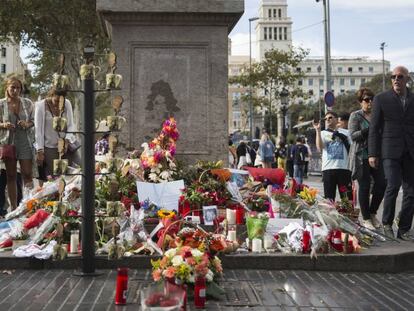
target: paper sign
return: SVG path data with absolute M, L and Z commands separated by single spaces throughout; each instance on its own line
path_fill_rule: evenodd
M 179 198 L 181 195 L 181 189 L 184 189 L 184 180 L 179 180 L 177 181 L 168 182 L 162 183 L 149 183 L 141 182 L 137 181 L 137 192 L 139 201 L 142 202 L 148 199 L 156 205 L 162 209 L 178 211 L 178 206 Z
M 204 224 L 207 225 L 214 225 L 214 220 L 216 219 L 217 215 L 217 206 L 213 205 L 214 206 L 203 206 L 203 212 Z

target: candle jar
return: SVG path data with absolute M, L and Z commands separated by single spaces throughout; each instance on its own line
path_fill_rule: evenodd
M 78 252 L 79 240 L 79 230 L 71 230 L 70 241 L 70 253 L 75 254 L 79 253 Z
M 226 218 L 229 225 L 235 225 L 236 223 L 236 211 L 232 209 L 227 208 L 226 211 Z
M 206 296 L 206 278 L 203 276 L 196 276 L 195 280 L 194 293 L 194 302 L 195 308 L 200 309 L 205 308 Z
M 245 211 L 243 207 L 239 206 L 236 209 L 236 223 L 237 225 L 241 225 L 245 223 L 244 219 Z
M 274 240 L 272 236 L 268 235 L 265 235 L 264 240 L 264 247 L 267 251 L 267 249 L 272 249 L 273 247 L 273 240 Z
M 252 252 L 254 252 L 261 253 L 262 251 L 262 240 L 257 238 L 254 238 L 252 241 Z
M 227 240 L 234 242 L 238 241 L 237 240 L 237 233 L 236 226 L 234 225 L 229 225 L 228 229 Z

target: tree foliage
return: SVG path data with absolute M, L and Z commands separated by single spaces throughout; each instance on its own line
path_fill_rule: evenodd
M 35 68 L 33 75 L 33 82 L 40 91 L 45 91 L 50 83 L 52 74 L 57 71 L 59 54 L 64 53 L 66 58 L 65 73 L 69 75 L 72 88 L 76 88 L 79 75 L 79 68 L 82 63 L 82 52 L 84 47 L 89 44 L 94 45 L 97 53 L 102 54 L 109 46 L 109 42 L 104 33 L 96 11 L 96 2 L 92 0 L 73 0 L 69 1 L 63 0 L 2 0 L 0 7 L 0 41 L 14 40 L 16 42 L 21 42 L 23 46 L 30 47 L 34 52 L 28 57 Z

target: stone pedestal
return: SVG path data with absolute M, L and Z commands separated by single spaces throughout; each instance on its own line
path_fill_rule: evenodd
M 181 134 L 177 148 L 178 157 L 188 161 L 203 160 L 227 160 L 228 156 L 227 84 L 228 76 L 228 34 L 244 12 L 244 0 L 97 0 L 97 9 L 112 40 L 112 48 L 118 56 L 118 73 L 122 74 L 124 79 L 121 94 L 125 100 L 122 113 L 128 120 L 128 124 L 120 136 L 121 145 L 127 148 L 139 148 L 141 144 L 156 136 L 161 127 L 162 121 L 169 116 L 174 116 Z

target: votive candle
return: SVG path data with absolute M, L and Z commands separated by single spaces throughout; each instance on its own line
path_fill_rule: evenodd
M 235 225 L 236 223 L 236 211 L 231 209 L 227 209 L 226 212 L 226 218 L 229 225 Z
M 254 238 L 252 241 L 252 251 L 254 252 L 261 253 L 262 251 L 262 240 L 257 238 Z

